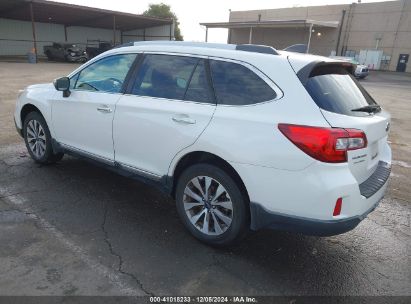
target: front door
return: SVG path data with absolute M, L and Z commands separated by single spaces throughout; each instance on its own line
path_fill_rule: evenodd
M 121 97 L 116 107 L 116 114 L 114 118 L 113 131 L 115 150 L 115 161 L 122 166 L 153 178 L 159 178 L 167 174 L 170 163 L 176 154 L 183 149 L 193 144 L 211 120 L 216 106 L 210 87 L 210 83 L 206 69 L 206 61 L 202 58 L 184 56 L 145 54 L 139 69 L 133 86 L 127 94 Z
M 62 92 L 57 92 L 53 101 L 52 108 L 52 122 L 55 139 L 67 148 L 110 162 L 114 162 L 114 152 L 112 135 L 112 126 L 116 104 L 121 96 L 123 83 L 130 68 L 136 57 L 136 54 L 123 54 L 106 57 L 86 67 L 77 74 L 71 78 L 71 93 L 69 97 L 63 97 Z
M 405 72 L 406 70 L 409 57 L 409 54 L 400 54 L 399 57 L 397 65 L 396 71 L 401 72 Z

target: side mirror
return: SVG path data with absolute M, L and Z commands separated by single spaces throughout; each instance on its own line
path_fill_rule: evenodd
M 56 89 L 56 90 L 64 92 L 63 93 L 63 97 L 69 97 L 70 95 L 70 79 L 67 77 L 62 77 L 60 78 L 59 78 L 54 81 L 54 85 Z

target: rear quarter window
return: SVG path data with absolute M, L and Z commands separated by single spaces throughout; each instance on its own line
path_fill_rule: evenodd
M 212 80 L 218 104 L 233 105 L 248 105 L 268 101 L 276 98 L 276 92 L 261 78 L 255 73 L 248 68 L 240 64 L 230 62 L 215 60 L 211 60 L 210 64 Z
M 356 109 L 369 105 L 377 105 L 374 100 L 356 79 L 343 68 L 334 68 L 330 69 L 326 69 L 314 71 L 306 82 L 305 87 L 308 92 L 316 104 L 322 109 L 339 114 L 354 116 L 368 116 L 368 114 L 364 112 L 356 112 L 351 110 Z

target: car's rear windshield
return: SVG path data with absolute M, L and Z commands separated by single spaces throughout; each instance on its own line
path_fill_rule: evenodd
M 368 116 L 367 112 L 352 111 L 352 110 L 371 105 L 377 105 L 374 100 L 362 86 L 347 70 L 342 67 L 335 67 L 329 68 L 323 67 L 312 72 L 305 85 L 308 92 L 317 105 L 322 109 L 332 112 L 352 116 Z

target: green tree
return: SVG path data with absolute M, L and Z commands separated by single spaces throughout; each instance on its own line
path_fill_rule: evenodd
M 174 21 L 175 26 L 174 29 L 174 35 L 175 39 L 179 41 L 183 41 L 183 37 L 180 30 L 179 25 L 178 19 L 175 13 L 171 11 L 171 6 L 163 3 L 159 3 L 161 4 L 149 4 L 149 8 L 143 14 L 143 15 L 148 16 L 164 18 L 172 18 Z

